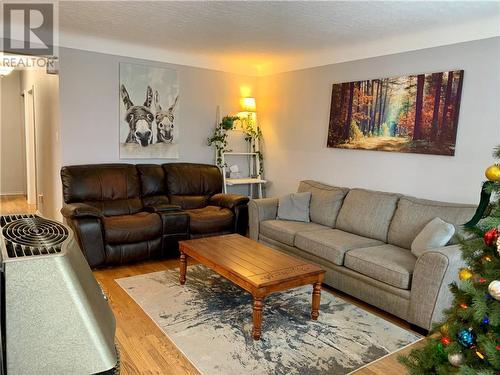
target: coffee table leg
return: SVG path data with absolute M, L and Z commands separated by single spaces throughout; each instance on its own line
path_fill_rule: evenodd
M 187 265 L 186 254 L 181 251 L 180 252 L 180 284 L 183 285 L 185 284 L 186 280 L 186 273 Z
M 262 313 L 263 306 L 262 299 L 263 298 L 260 298 L 254 297 L 253 306 L 253 330 L 252 334 L 254 340 L 259 340 L 261 336 Z
M 312 308 L 311 317 L 313 320 L 317 320 L 319 313 L 320 302 L 321 294 L 321 283 L 318 282 L 313 284 L 312 303 Z

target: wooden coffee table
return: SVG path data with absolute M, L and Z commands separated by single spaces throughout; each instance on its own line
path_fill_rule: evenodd
M 253 295 L 253 338 L 257 340 L 261 338 L 261 332 L 263 301 L 264 297 L 272 293 L 289 289 L 309 284 L 313 284 L 311 319 L 316 320 L 319 315 L 321 288 L 325 271 L 319 267 L 276 250 L 237 234 L 228 235 L 180 241 L 180 282 L 183 286 L 186 281 L 187 256 L 191 257 L 242 288 Z

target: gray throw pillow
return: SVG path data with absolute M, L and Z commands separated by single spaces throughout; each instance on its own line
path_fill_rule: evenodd
M 444 246 L 448 243 L 455 233 L 455 227 L 439 218 L 436 217 L 428 223 L 414 239 L 411 245 L 411 252 L 418 257 L 422 255 L 425 251 Z
M 306 222 L 310 222 L 309 209 L 310 202 L 311 198 L 311 192 L 304 192 L 302 193 L 293 193 L 279 198 L 278 212 L 277 219 L 282 220 L 288 220 Z

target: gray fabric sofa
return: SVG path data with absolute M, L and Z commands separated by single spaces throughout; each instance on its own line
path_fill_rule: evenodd
M 326 284 L 397 316 L 415 325 L 427 330 L 431 328 L 431 323 L 441 320 L 443 310 L 451 304 L 452 296 L 447 286 L 458 278 L 458 270 L 464 265 L 459 247 L 452 241 L 446 246 L 427 251 L 417 259 L 409 249 L 413 240 L 428 222 L 437 217 L 455 225 L 457 230 L 474 215 L 476 206 L 425 200 L 399 194 L 358 189 L 350 189 L 326 185 L 315 181 L 300 181 L 298 192 L 311 191 L 310 214 L 311 223 L 277 220 L 278 198 L 253 199 L 249 204 L 250 237 L 272 247 L 301 257 L 321 265 L 327 270 L 325 277 Z

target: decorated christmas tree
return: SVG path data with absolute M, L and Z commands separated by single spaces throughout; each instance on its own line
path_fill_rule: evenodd
M 398 358 L 406 366 L 410 374 L 461 374 L 500 375 L 500 238 L 499 234 L 500 224 L 500 164 L 494 164 L 486 170 L 487 181 L 483 184 L 480 204 L 475 215 L 464 227 L 465 234 L 460 240 L 462 256 L 467 265 L 459 271 L 459 282 L 449 285 L 454 297 L 451 308 L 445 312 L 445 320 L 440 324 L 435 326 L 426 340 L 424 348 L 412 350 L 408 356 Z M 500 146 L 494 152 L 494 157 L 500 162 Z

